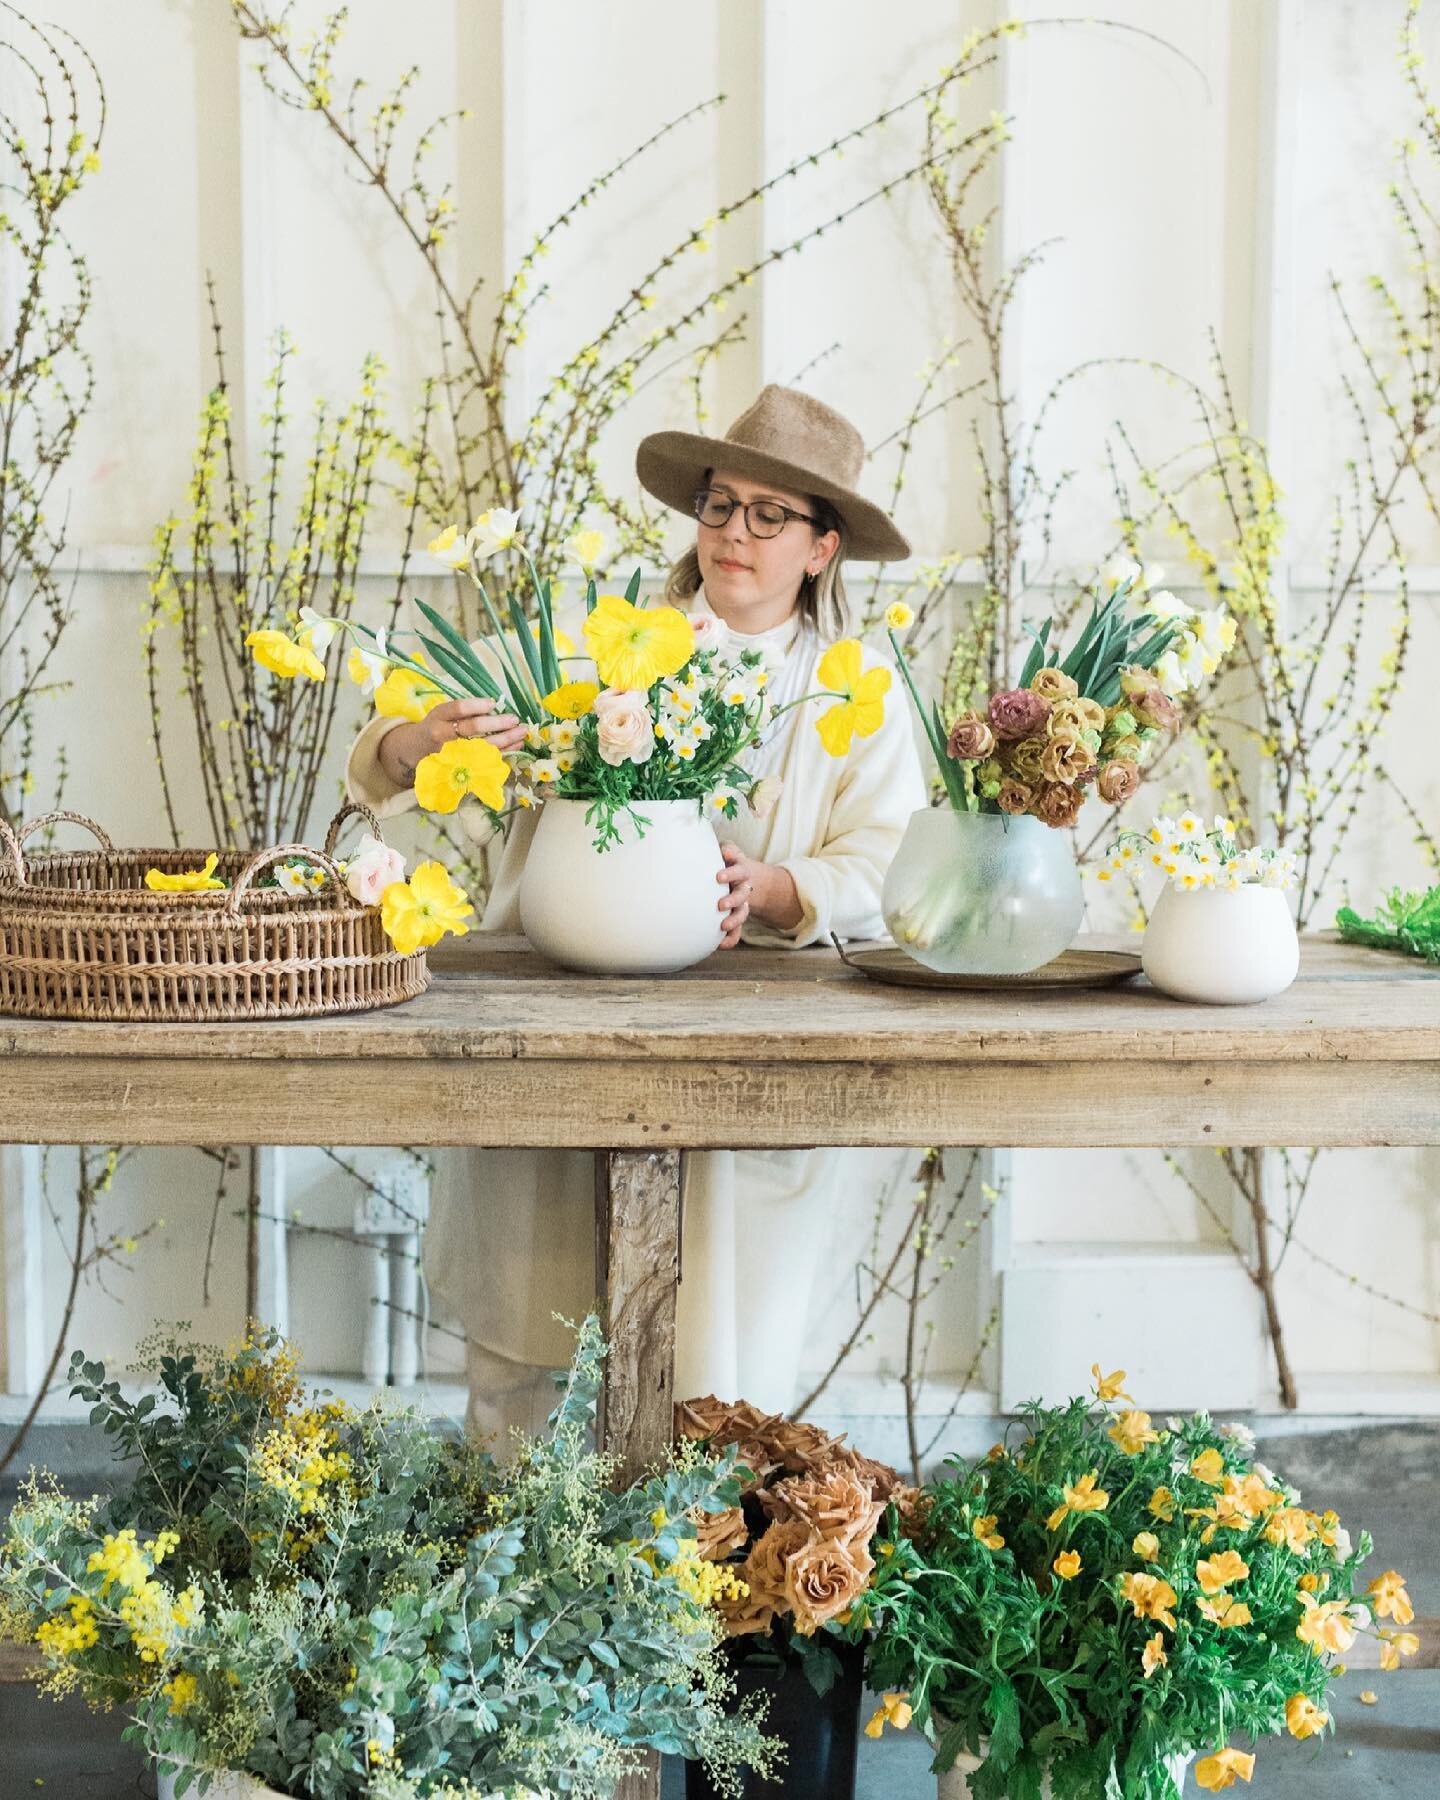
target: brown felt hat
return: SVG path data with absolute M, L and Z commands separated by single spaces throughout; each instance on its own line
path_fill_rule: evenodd
M 864 462 L 864 443 L 856 428 L 839 413 L 803 392 L 771 383 L 721 438 L 668 430 L 646 436 L 638 447 L 636 465 L 641 486 L 668 506 L 694 517 L 694 497 L 704 483 L 706 471 L 719 468 L 829 501 L 844 522 L 847 556 L 859 560 L 895 560 L 909 557 L 912 549 L 887 514 L 854 490 Z

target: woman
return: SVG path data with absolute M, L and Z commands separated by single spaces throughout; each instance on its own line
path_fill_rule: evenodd
M 864 458 L 861 436 L 840 414 L 798 391 L 770 385 L 721 439 L 668 431 L 650 436 L 638 447 L 637 474 L 651 495 L 697 519 L 696 543 L 671 570 L 665 599 L 686 609 L 706 639 L 762 649 L 772 670 L 769 692 L 775 705 L 817 690 L 816 663 L 844 626 L 843 560 L 902 558 L 910 548 L 888 517 L 854 490 Z M 567 1362 L 570 1339 L 553 1314 L 579 1318 L 593 1301 L 593 1168 L 589 1152 L 477 1150 L 443 1160 L 425 1240 L 431 1292 L 466 1326 L 471 1429 L 482 1432 L 542 1422 L 552 1397 L 546 1371 Z M 879 903 L 883 877 L 910 815 L 927 797 L 907 710 L 892 702 L 880 730 L 839 759 L 825 753 L 806 706 L 787 712 L 748 761 L 779 793 L 763 817 L 745 810 L 731 827 L 717 908 L 717 947 L 749 942 L 798 946 L 883 932 Z M 821 1149 L 790 1152 L 727 1151 L 687 1154 L 681 1284 L 677 1320 L 677 1392 L 739 1394 L 777 1411 L 793 1402 L 811 1289 L 849 1152 Z M 485 736 L 503 753 L 520 747 L 525 728 L 482 698 L 437 705 L 420 723 L 377 718 L 357 739 L 348 766 L 348 792 L 383 816 L 414 805 L 414 771 L 422 758 L 454 736 Z M 502 852 L 482 929 L 518 932 L 518 880 L 535 824 L 530 815 L 515 821 Z M 466 822 L 483 836 L 487 817 L 473 808 Z

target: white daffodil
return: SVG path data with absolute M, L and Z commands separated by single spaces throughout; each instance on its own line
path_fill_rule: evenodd
M 1188 691 L 1190 684 L 1175 649 L 1169 649 L 1162 654 L 1153 666 L 1152 671 L 1163 692 L 1171 698 L 1179 697 Z
M 467 541 L 460 535 L 458 526 L 451 524 L 426 544 L 427 553 L 446 567 L 459 570 L 466 567 L 470 559 L 470 553 Z
M 1138 585 L 1147 590 L 1154 590 L 1163 579 L 1166 573 L 1162 565 L 1152 563 L 1145 566 Z
M 573 720 L 559 720 L 548 728 L 550 746 L 556 753 L 567 753 L 573 750 L 579 734 L 579 723 Z
M 604 557 L 609 544 L 604 532 L 592 529 L 575 531 L 565 542 L 565 552 L 588 578 Z
M 1195 610 L 1168 589 L 1160 589 L 1147 595 L 1144 610 L 1162 623 L 1188 620 Z
M 553 758 L 542 758 L 532 762 L 527 772 L 531 782 L 538 786 L 552 785 L 562 772 L 557 760 Z
M 1142 572 L 1140 565 L 1130 558 L 1117 557 L 1107 563 L 1103 572 L 1105 580 L 1115 589 L 1138 582 Z
M 1193 614 L 1188 623 L 1189 628 L 1208 656 L 1213 657 L 1217 662 L 1232 650 L 1236 637 L 1236 623 L 1232 615 L 1222 606 Z
M 1186 810 L 1176 822 L 1176 833 L 1181 839 L 1189 841 L 1204 839 L 1204 821 L 1194 812 Z
M 385 680 L 389 670 L 389 666 L 383 655 L 367 650 L 356 644 L 351 648 L 346 665 L 348 677 L 366 693 L 372 693 Z
M 518 533 L 519 511 L 493 507 L 474 521 L 466 540 L 469 555 L 478 563 L 487 561 L 496 554 L 511 547 L 515 543 Z
M 323 871 L 312 870 L 308 867 L 286 864 L 279 867 L 276 872 L 277 885 L 285 893 L 291 895 L 305 895 L 314 891 L 326 878 Z
M 321 615 L 312 607 L 306 606 L 300 609 L 298 617 L 304 633 L 301 641 L 306 641 L 317 657 L 324 658 L 339 628 L 336 624 Z

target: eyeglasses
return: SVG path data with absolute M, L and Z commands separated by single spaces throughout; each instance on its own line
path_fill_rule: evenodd
M 779 535 L 791 520 L 818 525 L 819 521 L 773 500 L 757 500 L 744 505 L 743 511 L 746 527 L 751 535 L 760 539 L 768 539 Z M 711 528 L 723 527 L 741 503 L 729 494 L 715 488 L 705 488 L 696 493 L 694 503 L 695 513 L 700 523 Z

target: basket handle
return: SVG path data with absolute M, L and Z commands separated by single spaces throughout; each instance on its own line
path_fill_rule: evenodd
M 7 855 L 13 868 L 16 884 L 20 886 L 26 885 L 25 865 L 20 841 L 6 821 L 0 817 L 0 847 Z
M 55 810 L 28 822 L 16 831 L 0 819 L 0 846 L 7 852 L 14 869 L 17 885 L 26 885 L 26 873 L 23 847 L 27 839 L 38 831 L 57 824 L 69 822 L 82 826 L 94 836 L 105 851 L 114 852 L 114 844 L 105 830 L 88 817 L 64 810 Z
M 353 903 L 339 870 L 329 856 L 301 843 L 271 847 L 256 852 L 241 869 L 230 892 L 225 912 L 229 917 L 238 919 L 240 915 L 240 901 L 256 876 L 270 864 L 290 856 L 301 856 L 323 868 L 328 875 L 342 903 L 348 906 Z
M 324 852 L 327 857 L 333 857 L 342 824 L 352 815 L 360 817 L 370 826 L 372 833 L 380 843 L 384 842 L 382 828 L 376 815 L 367 805 L 349 800 L 335 815 L 330 822 L 324 842 Z

